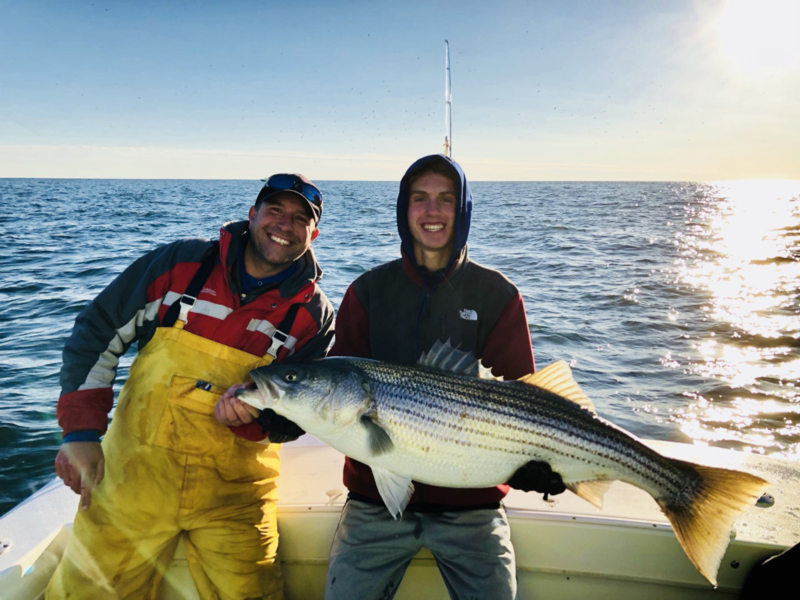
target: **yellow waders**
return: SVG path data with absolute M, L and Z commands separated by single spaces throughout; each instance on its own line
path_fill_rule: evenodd
M 261 358 L 184 331 L 180 320 L 175 327 L 160 327 L 132 364 L 129 379 L 120 394 L 117 409 L 103 444 L 105 456 L 105 478 L 92 494 L 91 507 L 86 511 L 79 510 L 65 554 L 47 590 L 47 599 L 153 599 L 182 534 L 192 576 L 202 599 L 283 599 L 283 583 L 276 555 L 278 539 L 275 504 L 280 445 L 260 445 L 237 437 L 215 419 L 214 408 L 219 396 L 232 385 L 250 380 L 249 371 L 272 362 L 272 356 Z

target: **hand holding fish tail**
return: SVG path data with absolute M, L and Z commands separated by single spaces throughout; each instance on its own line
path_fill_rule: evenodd
M 553 471 L 549 463 L 542 461 L 530 461 L 518 469 L 508 481 L 508 485 L 513 488 L 528 492 L 535 492 L 544 494 L 545 501 L 549 495 L 556 495 L 564 492 L 566 487 L 560 474 Z
M 56 473 L 72 491 L 81 496 L 81 510 L 87 510 L 91 503 L 91 492 L 104 478 L 104 455 L 101 444 L 97 442 L 80 442 L 76 441 L 63 444 L 60 449 L 55 460 Z

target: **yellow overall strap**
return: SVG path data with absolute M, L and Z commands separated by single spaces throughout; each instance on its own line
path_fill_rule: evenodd
M 188 319 L 189 314 L 197 301 L 197 297 L 211 273 L 216 263 L 219 249 L 219 241 L 215 241 L 207 253 L 198 269 L 180 299 L 172 304 L 166 314 L 161 326 L 183 329 Z M 262 359 L 270 365 L 276 358 L 279 351 L 290 339 L 290 332 L 300 307 L 299 302 L 291 305 L 284 318 L 271 337 L 271 343 Z
M 197 301 L 197 297 L 211 273 L 216 263 L 219 251 L 219 242 L 217 239 L 212 245 L 207 252 L 194 276 L 185 290 L 179 301 L 173 302 L 167 312 L 161 325 L 163 327 L 175 327 L 182 330 L 188 319 L 189 312 L 191 311 Z
M 299 302 L 291 305 L 284 318 L 278 326 L 272 336 L 271 344 L 266 353 L 262 358 L 268 365 L 274 362 L 281 347 L 283 347 L 290 338 L 289 334 L 301 305 Z

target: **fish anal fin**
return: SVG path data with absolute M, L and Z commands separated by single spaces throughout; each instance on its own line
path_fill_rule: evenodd
M 385 505 L 395 519 L 398 519 L 409 502 L 414 492 L 414 486 L 411 479 L 397 474 L 382 468 L 376 467 L 371 467 L 378 491 Z
M 596 413 L 593 403 L 581 389 L 572 376 L 570 368 L 564 360 L 555 362 L 536 372 L 522 377 L 518 381 L 535 386 L 558 395 Z
M 368 413 L 361 416 L 360 421 L 367 431 L 369 448 L 372 457 L 376 457 L 385 454 L 394 450 L 394 445 L 389 435 L 383 427 L 376 423 Z
M 689 558 L 698 570 L 712 585 L 716 586 L 719 566 L 730 541 L 730 533 L 737 517 L 756 504 L 768 483 L 759 477 L 743 472 L 686 463 L 683 463 L 698 472 L 703 482 L 692 491 L 692 496 L 688 501 L 684 499 L 672 503 L 668 500 L 656 500 L 671 523 L 679 542 Z
M 598 509 L 602 509 L 602 501 L 603 497 L 610 487 L 612 480 L 592 480 L 590 481 L 584 481 L 569 483 L 565 483 L 567 488 L 581 498 L 590 503 Z

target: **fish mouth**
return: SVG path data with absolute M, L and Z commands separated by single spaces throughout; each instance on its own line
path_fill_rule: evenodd
M 270 378 L 254 373 L 253 375 L 257 388 L 255 389 L 240 389 L 235 392 L 235 396 L 244 402 L 260 409 L 269 408 L 277 404 L 285 394 L 285 391 L 275 384 Z
M 277 404 L 282 399 L 285 394 L 285 391 L 270 379 L 266 379 L 260 384 L 256 383 L 262 391 L 266 401 L 271 401 L 270 406 Z M 266 389 L 261 388 L 262 384 Z

